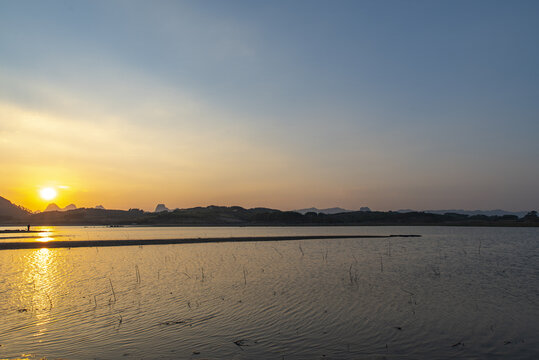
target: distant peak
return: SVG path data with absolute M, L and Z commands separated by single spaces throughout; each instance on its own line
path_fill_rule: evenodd
M 171 210 L 169 209 L 163 204 L 158 204 L 156 207 L 154 212 L 156 213 L 160 212 L 164 212 L 164 211 L 168 212 Z
M 56 203 L 50 203 L 46 208 L 44 211 L 44 212 L 57 211 L 66 211 L 73 210 L 77 209 L 76 205 L 72 204 L 70 204 L 63 208 L 59 207 Z
M 55 211 L 61 211 L 61 209 L 58 205 L 54 203 L 49 203 L 51 204 L 48 204 L 44 211 L 44 212 Z
M 334 214 L 355 211 L 353 210 L 349 210 L 338 207 L 319 209 L 315 207 L 310 208 L 295 210 L 292 211 L 300 213 L 305 214 L 309 212 L 321 213 L 326 214 Z M 368 210 L 360 210 L 363 211 L 370 211 L 370 209 Z M 361 209 L 369 209 L 365 207 L 364 207 Z

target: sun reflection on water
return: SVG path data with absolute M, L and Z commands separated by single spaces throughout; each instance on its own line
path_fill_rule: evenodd
M 49 267 L 51 259 L 52 251 L 46 248 L 42 248 L 38 250 L 33 254 L 33 265 L 36 270 L 40 270 L 40 274 L 46 273 Z
M 45 242 L 54 241 L 53 233 L 52 229 L 46 228 L 44 229 L 39 229 L 41 230 L 38 234 L 37 233 L 38 237 L 36 240 L 36 241 L 41 242 Z
M 49 324 L 51 320 L 51 311 L 53 308 L 53 304 L 55 292 L 55 280 L 58 270 L 58 266 L 55 251 L 45 248 L 41 248 L 31 252 L 25 257 L 24 272 L 24 276 L 27 284 L 32 284 L 32 289 L 29 293 L 30 307 L 32 313 L 35 317 L 34 324 L 35 328 L 33 336 L 39 338 L 49 331 Z M 36 342 L 42 342 L 38 338 Z M 43 242 L 49 240 L 39 240 Z M 45 239 L 48 237 L 44 237 L 40 239 Z

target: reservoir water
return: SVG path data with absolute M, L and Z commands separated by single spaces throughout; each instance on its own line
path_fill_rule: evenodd
M 539 228 L 381 227 L 121 227 L 43 227 L 36 233 L 0 233 L 0 241 L 95 240 L 297 235 L 367 235 L 420 234 L 420 238 L 339 239 L 139 246 L 20 250 L 0 250 L 0 358 L 57 359 L 348 359 L 375 358 L 402 359 L 496 358 L 527 359 L 539 358 Z

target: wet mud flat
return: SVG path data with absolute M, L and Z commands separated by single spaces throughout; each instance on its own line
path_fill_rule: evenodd
M 153 239 L 131 240 L 97 240 L 69 241 L 23 242 L 10 242 L 0 243 L 0 250 L 27 249 L 54 248 L 72 248 L 95 247 L 128 246 L 157 245 L 184 244 L 209 243 L 238 242 L 284 241 L 305 240 L 344 239 L 359 239 L 363 238 L 368 239 L 378 238 L 382 239 L 393 238 L 421 237 L 421 235 L 407 234 L 391 235 L 316 235 L 294 236 L 265 236 L 243 237 L 219 237 L 197 238 L 171 239 Z

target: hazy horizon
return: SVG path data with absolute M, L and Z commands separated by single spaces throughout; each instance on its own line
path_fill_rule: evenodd
M 212 205 L 274 208 L 288 210 L 313 207 L 356 209 L 366 205 L 374 210 L 422 209 L 499 209 L 517 211 L 537 209 L 539 202 L 539 168 L 537 164 L 539 124 L 538 34 L 539 3 L 535 1 L 504 2 L 496 1 L 355 1 L 242 2 L 195 1 L 123 2 L 5 1 L 0 3 L 0 196 L 32 210 L 43 210 L 48 203 L 117 209 L 140 208 L 151 211 L 159 202 L 176 209 Z M 57 191 L 55 200 L 46 200 L 38 194 L 46 187 Z
M 440 208 L 416 208 L 414 209 L 410 208 L 378 209 L 370 207 L 366 205 L 356 208 L 345 208 L 338 205 L 325 207 L 310 206 L 301 208 L 272 208 L 274 209 L 284 211 L 295 211 L 308 210 L 313 208 L 319 210 L 324 210 L 341 209 L 347 211 L 359 211 L 363 208 L 368 208 L 368 211 L 443 211 L 447 210 L 452 211 L 462 211 L 469 212 L 478 211 L 482 212 L 497 211 L 516 212 L 514 213 L 532 211 L 535 209 L 516 209 L 518 210 L 495 208 L 490 209 L 468 208 L 469 209 L 459 208 L 446 209 Z M 45 205 L 45 207 L 41 209 L 35 209 L 25 208 L 28 210 L 35 212 L 45 212 L 49 206 L 56 205 L 61 211 L 70 210 L 64 208 L 74 205 L 77 209 L 88 208 L 95 208 L 102 207 L 108 210 L 120 210 L 139 209 L 148 212 L 154 212 L 158 205 L 163 205 L 170 211 L 177 209 L 187 209 L 196 207 L 219 206 L 242 206 L 237 204 L 202 204 L 186 207 L 170 206 L 165 202 L 156 202 L 153 207 L 145 208 L 134 206 L 130 206 L 126 208 L 110 208 L 104 207 L 101 203 L 91 206 L 79 206 L 75 203 L 63 203 L 55 201 L 51 201 Z M 248 206 L 244 208 L 269 208 L 269 207 L 261 205 L 259 206 Z M 21 205 L 13 202 L 14 205 Z

